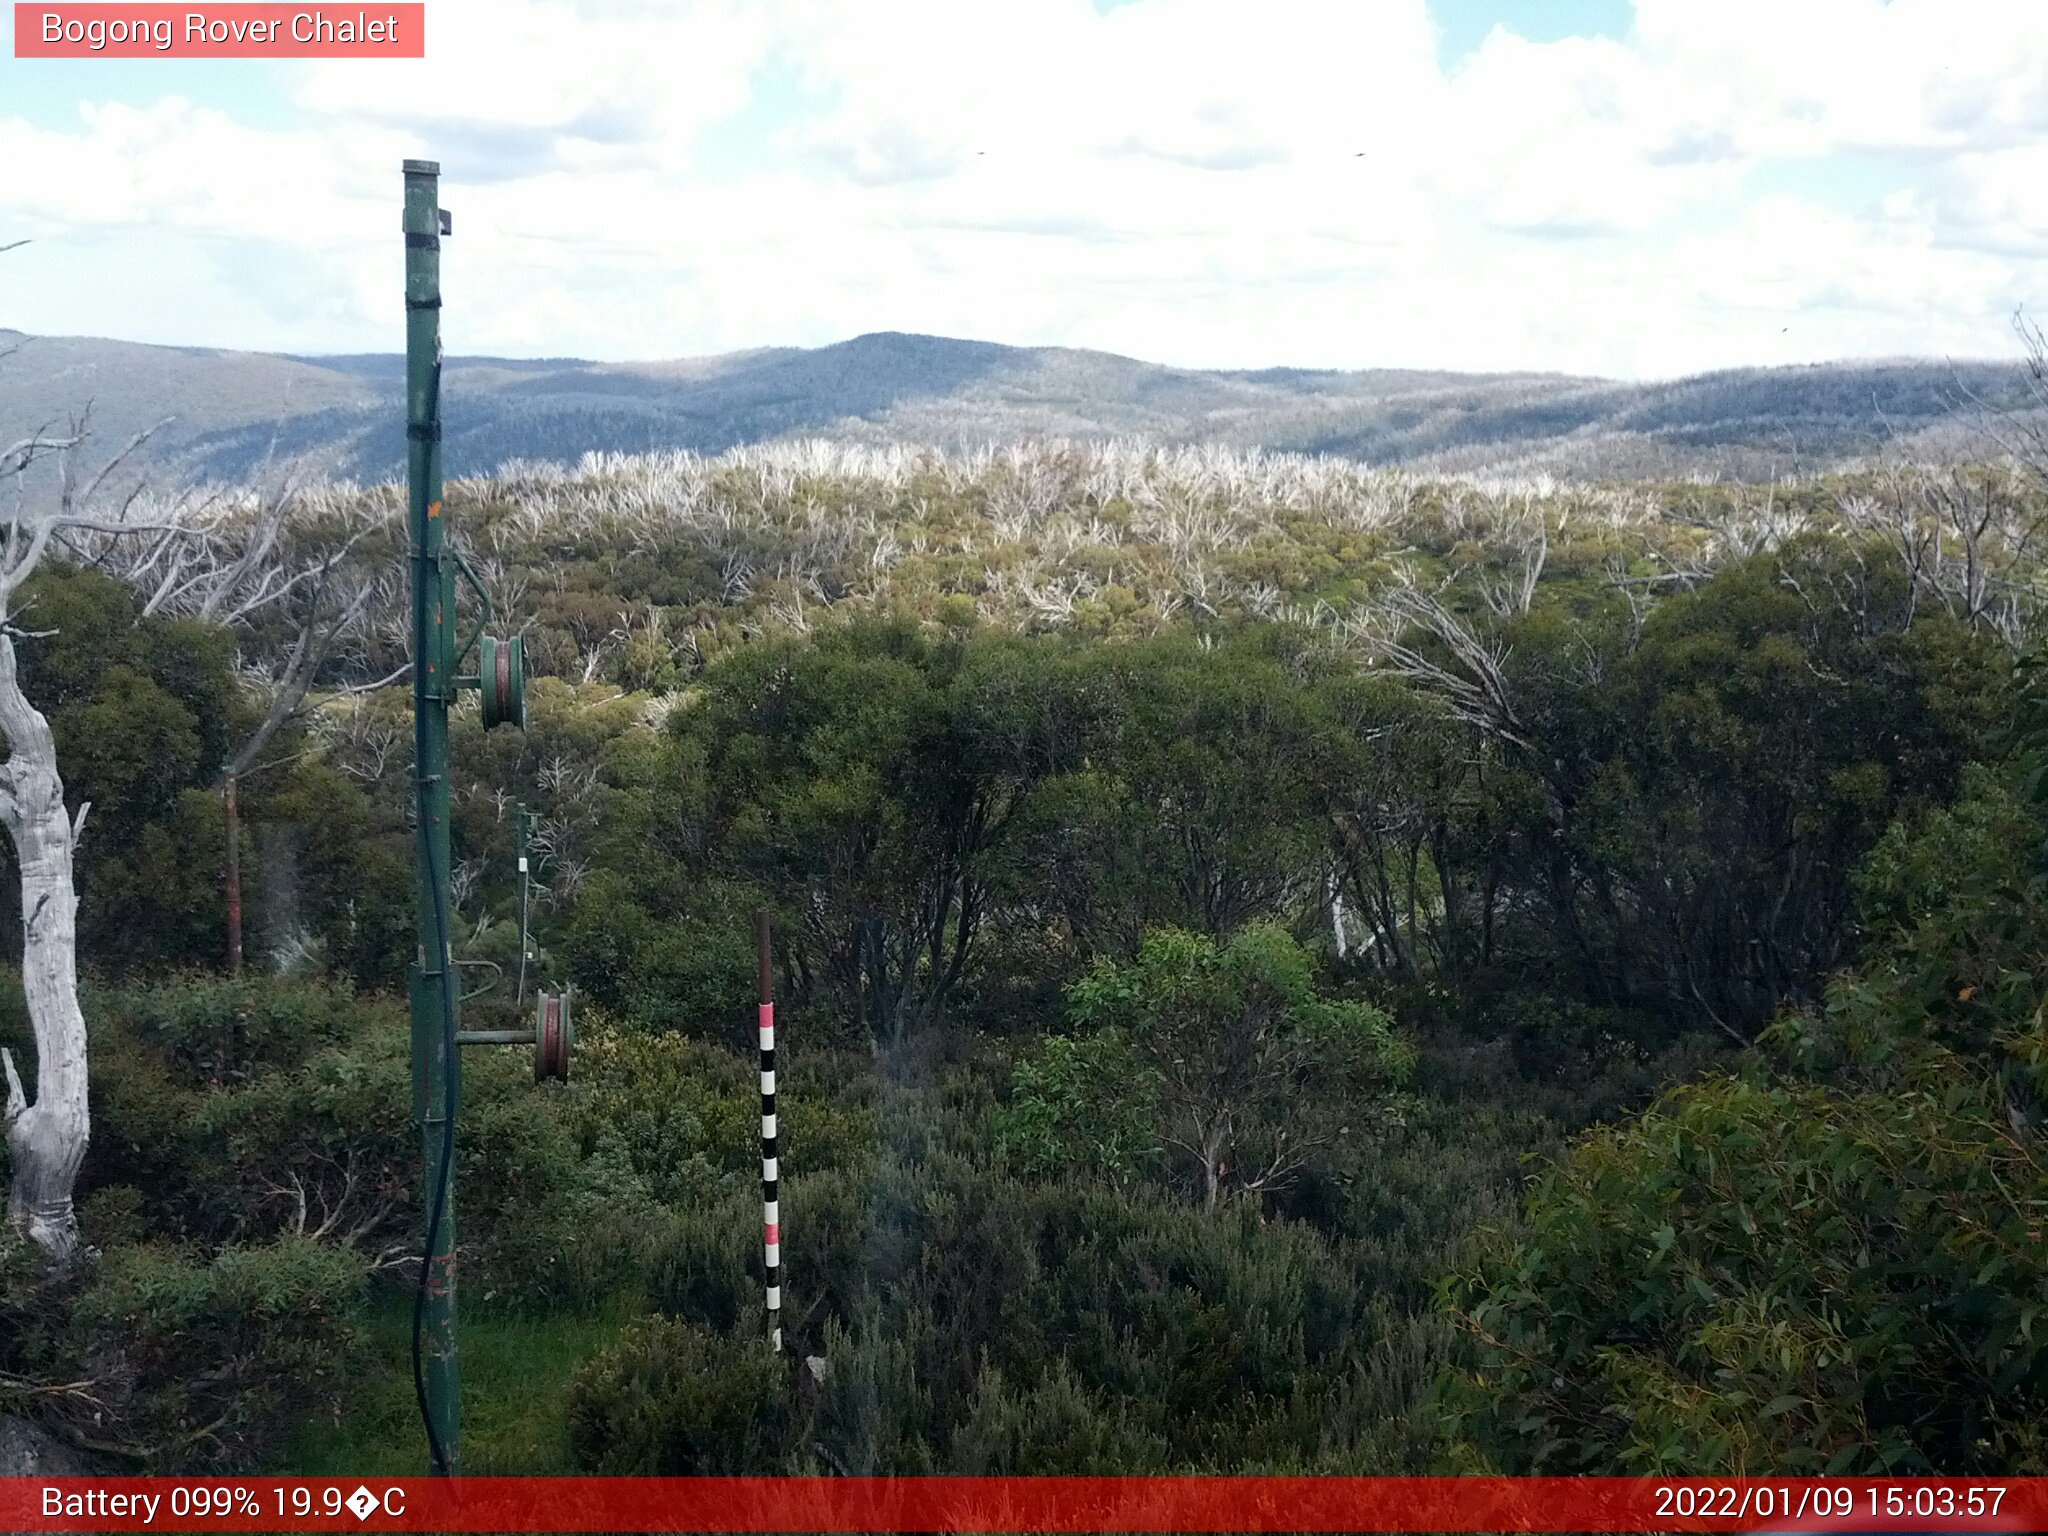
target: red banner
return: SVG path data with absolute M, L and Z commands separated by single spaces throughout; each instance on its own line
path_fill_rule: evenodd
M 255 1477 L 232 1480 L 153 1478 L 0 1480 L 0 1528 L 8 1531 L 733 1532 L 1707 1532 L 2048 1531 L 2048 1479 L 1921 1479 L 1321 1478 L 612 1478 L 312 1479 Z
M 77 3 L 35 4 L 14 4 L 14 53 L 16 58 L 304 58 L 337 57 L 424 58 L 426 6 L 420 1 L 319 6 L 266 3 L 203 3 L 198 5 Z

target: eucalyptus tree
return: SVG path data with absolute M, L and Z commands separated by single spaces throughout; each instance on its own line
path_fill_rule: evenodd
M 281 568 L 272 551 L 283 512 L 249 523 L 232 509 L 209 501 L 158 503 L 135 489 L 108 511 L 99 507 L 111 477 L 155 432 L 148 428 L 83 478 L 80 457 L 90 440 L 89 413 L 80 413 L 61 430 L 45 424 L 0 450 L 0 491 L 15 490 L 15 514 L 0 533 L 0 734 L 9 754 L 0 767 L 0 816 L 18 860 L 23 931 L 22 984 L 35 1050 L 33 1099 L 10 1052 L 0 1050 L 6 1085 L 5 1117 L 11 1162 L 10 1221 L 17 1232 L 59 1262 L 71 1259 L 81 1244 L 72 1191 L 90 1139 L 88 1041 L 78 990 L 78 889 L 76 855 L 90 806 L 69 806 L 50 719 L 25 690 L 16 643 L 41 637 L 24 625 L 28 582 L 49 561 L 98 566 L 137 582 L 155 576 L 146 612 L 169 604 L 209 619 L 244 619 L 278 606 L 298 590 L 318 587 L 336 568 L 330 560 L 302 569 Z M 302 654 L 330 643 L 339 626 L 320 621 L 302 629 L 301 659 L 294 664 L 295 708 L 311 681 Z M 54 494 L 28 495 L 28 472 L 46 462 L 55 467 Z M 281 722 L 274 705 L 266 722 L 271 735 Z
M 243 946 L 239 792 L 245 777 L 264 768 L 263 755 L 283 730 L 325 703 L 395 684 L 410 672 L 404 661 L 378 675 L 318 686 L 339 661 L 356 674 L 377 671 L 371 657 L 394 649 L 389 637 L 377 635 L 377 617 L 396 606 L 402 584 L 395 558 L 375 565 L 362 557 L 397 526 L 391 508 L 320 494 L 300 495 L 288 483 L 226 509 L 224 515 L 183 529 L 185 536 L 139 547 L 131 541 L 100 550 L 97 561 L 137 590 L 143 616 L 182 616 L 245 634 L 260 631 L 259 661 L 241 668 L 263 710 L 219 766 L 216 784 L 224 802 L 229 969 L 240 972 Z
M 1367 1002 L 1319 993 L 1308 954 L 1275 924 L 1253 922 L 1221 941 L 1173 928 L 1148 933 L 1131 963 L 1103 960 L 1068 990 L 1072 1016 L 1082 1027 L 1118 1033 L 1090 1044 L 1130 1041 L 1134 1069 L 1122 1081 L 1093 1083 L 1088 1094 L 1067 1093 L 1097 1134 L 1116 1121 L 1119 1105 L 1148 1105 L 1156 1116 L 1156 1138 L 1188 1168 L 1204 1209 L 1215 1209 L 1229 1196 L 1263 1197 L 1282 1190 L 1329 1150 L 1365 1128 L 1372 1094 L 1408 1078 L 1415 1052 L 1384 1012 Z M 1095 1057 L 1087 1052 L 1062 1056 L 1056 1050 L 1032 1063 L 1038 1075 L 1017 1085 L 1024 1099 L 1054 1084 L 1062 1059 L 1085 1068 Z
M 73 478 L 73 453 L 88 437 L 83 418 L 60 434 L 42 428 L 14 442 L 0 457 L 0 478 L 18 482 L 36 461 L 54 456 L 59 461 L 61 492 L 53 508 L 33 512 L 23 497 L 0 539 L 0 734 L 9 752 L 0 769 L 0 822 L 14 845 L 20 873 L 23 930 L 22 983 L 36 1050 L 36 1095 L 31 1102 L 10 1051 L 0 1050 L 7 1091 L 5 1113 L 12 1172 L 8 1212 L 14 1229 L 60 1262 L 72 1258 L 80 1242 L 71 1193 L 90 1138 L 86 1029 L 78 998 L 76 943 L 77 900 L 74 859 L 90 806 L 68 807 L 51 724 L 22 689 L 15 642 L 31 634 L 20 627 L 19 593 L 53 548 L 78 536 L 175 537 L 176 525 L 97 519 L 80 513 L 121 454 L 81 490 Z

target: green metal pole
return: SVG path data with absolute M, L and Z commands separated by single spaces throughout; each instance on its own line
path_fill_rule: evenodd
M 450 932 L 450 808 L 448 718 L 456 692 L 452 572 L 445 552 L 439 402 L 441 360 L 438 162 L 406 160 L 403 168 L 407 331 L 407 435 L 417 802 L 416 857 L 418 956 L 411 979 L 414 1106 L 425 1161 L 422 1194 L 427 1229 L 415 1327 L 415 1371 L 430 1442 L 431 1471 L 450 1476 L 459 1470 L 459 1378 L 456 1333 L 455 1209 L 452 1173 L 454 1120 L 460 1090 Z

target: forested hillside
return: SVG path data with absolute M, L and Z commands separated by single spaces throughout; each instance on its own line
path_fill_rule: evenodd
M 741 445 L 819 437 L 888 449 L 906 442 L 961 453 L 1018 441 L 1128 442 L 1331 455 L 1424 473 L 1542 474 L 1574 480 L 1795 477 L 1857 465 L 1889 449 L 1944 460 L 1968 446 L 1957 415 L 2040 405 L 2002 364 L 1915 359 L 1729 371 L 1639 383 L 1553 374 L 1468 374 L 1414 369 L 1221 371 L 1169 367 L 1106 353 L 878 332 L 817 349 L 771 348 L 714 357 L 643 363 L 449 356 L 444 377 L 450 400 L 446 454 L 451 474 L 490 475 L 517 461 L 578 462 L 586 453 L 719 452 Z M 343 478 L 374 484 L 403 474 L 400 356 L 297 357 L 0 333 L 11 354 L 0 376 L 0 418 L 61 421 L 89 413 L 109 445 L 150 432 L 117 479 L 154 488 Z M 49 492 L 48 473 L 29 482 Z
M 516 1019 L 518 806 L 537 812 L 534 979 L 576 988 L 581 1023 L 572 1080 L 536 1086 L 519 1050 L 470 1052 L 458 1155 L 470 1472 L 2048 1471 L 2044 1354 L 2048 701 L 2034 656 L 2047 485 L 2026 462 L 1864 470 L 1767 484 L 1483 482 L 1280 454 L 1048 445 L 974 453 L 803 443 L 511 468 L 450 485 L 446 513 L 535 672 L 525 732 L 485 731 L 473 699 L 455 716 L 455 899 L 470 1028 Z M 16 1244 L 0 1299 L 0 1404 L 118 1467 L 412 1472 L 424 1462 L 405 1351 L 422 1218 L 403 987 L 411 951 L 410 698 L 401 684 L 407 617 L 400 493 L 340 486 L 207 508 L 209 558 L 295 581 L 284 601 L 210 600 L 140 540 L 89 530 L 33 577 L 21 685 L 49 716 L 71 803 L 92 802 L 78 850 L 94 1134 L 80 1184 L 87 1259 L 55 1270 Z M 771 913 L 781 997 L 783 1354 L 763 1342 L 752 920 Z M 226 784 L 235 784 L 243 970 L 229 975 Z M 0 1043 L 28 1048 L 16 985 Z M 10 869 L 0 922 L 21 923 Z

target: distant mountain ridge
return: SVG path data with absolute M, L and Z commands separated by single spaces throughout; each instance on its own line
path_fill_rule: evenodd
M 1752 479 L 1831 468 L 1869 454 L 1891 439 L 1934 453 L 1961 439 L 1955 408 L 1966 395 L 1997 406 L 2019 400 L 2013 365 L 1899 360 L 1736 370 L 1643 384 L 1543 373 L 1466 374 L 1426 370 L 1182 370 L 1106 353 L 881 332 L 814 349 L 772 348 L 673 362 L 610 364 L 577 359 L 449 358 L 444 371 L 447 466 L 451 476 L 486 473 L 513 459 L 572 460 L 589 451 L 718 450 L 792 435 L 958 446 L 1046 437 L 1142 439 L 1336 455 L 1422 471 L 1598 478 L 1675 478 L 1703 474 Z M 91 405 L 98 439 L 109 449 L 169 416 L 138 462 L 156 481 L 243 481 L 269 464 L 307 475 L 382 481 L 402 472 L 402 356 L 295 356 L 0 333 L 0 347 L 17 347 L 0 365 L 0 431 L 63 420 Z

